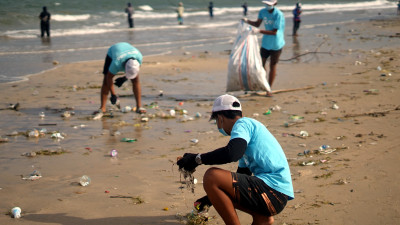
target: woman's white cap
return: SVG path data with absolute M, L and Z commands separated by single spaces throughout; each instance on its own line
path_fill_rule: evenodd
M 125 67 L 125 77 L 128 79 L 132 79 L 136 78 L 138 74 L 140 69 L 140 65 L 138 61 L 133 59 L 130 59 L 126 62 Z
M 212 112 L 215 112 L 227 110 L 235 110 L 242 111 L 242 108 L 240 103 L 238 99 L 235 97 L 231 95 L 226 94 L 220 96 L 215 100 L 213 105 Z

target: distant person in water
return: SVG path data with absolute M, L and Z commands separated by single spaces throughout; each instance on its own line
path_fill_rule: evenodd
M 134 9 L 131 4 L 132 3 L 127 3 L 127 9 L 126 7 L 125 11 L 127 14 L 127 18 L 129 25 L 130 28 L 133 28 L 134 26 L 133 13 L 134 15 Z
M 208 8 L 209 10 L 209 15 L 212 20 L 213 16 L 213 2 L 211 1 L 210 0 Z
M 400 0 L 397 5 L 397 15 L 400 15 Z
M 292 34 L 293 36 L 297 36 L 297 32 L 300 26 L 301 20 L 300 15 L 302 12 L 301 7 L 301 3 L 297 2 L 299 3 L 296 3 L 296 6 L 292 13 L 293 13 L 293 30 Z
M 47 37 L 50 37 L 50 22 L 51 14 L 47 11 L 47 7 L 45 6 L 43 6 L 43 10 L 40 14 L 39 17 L 40 21 L 41 37 L 44 37 L 44 33 L 46 32 Z
M 247 12 L 248 10 L 247 6 L 247 2 L 244 2 L 242 6 L 243 10 L 243 15 L 246 16 L 247 16 Z
M 177 11 L 177 17 L 179 25 L 183 25 L 183 16 L 184 10 L 183 3 L 181 2 L 179 2 L 179 5 L 176 11 Z

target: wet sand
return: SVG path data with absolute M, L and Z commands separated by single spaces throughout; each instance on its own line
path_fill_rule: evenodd
M 213 100 L 225 92 L 228 58 L 226 53 L 215 54 L 194 52 L 183 55 L 145 57 L 141 75 L 143 101 L 147 106 L 149 122 L 141 122 L 140 116 L 134 113 L 113 112 L 113 117 L 95 121 L 89 119 L 91 113 L 99 107 L 102 61 L 58 65 L 55 69 L 30 77 L 29 81 L 10 84 L 0 84 L 4 109 L 10 104 L 20 103 L 20 110 L 0 109 L 0 135 L 9 141 L 0 145 L 0 168 L 1 224 L 182 224 L 178 216 L 191 212 L 193 200 L 203 196 L 202 177 L 208 166 L 200 166 L 194 175 L 198 180 L 194 193 L 182 187 L 180 175 L 174 162 L 185 152 L 207 152 L 225 145 L 230 139 L 219 134 L 214 123 L 208 121 Z M 400 40 L 395 32 L 400 26 L 399 19 L 350 24 L 338 34 L 345 42 L 357 42 L 362 48 L 334 51 L 331 62 L 306 61 L 312 54 L 300 58 L 300 63 L 281 62 L 278 67 L 278 76 L 272 89 L 280 90 L 312 86 L 311 89 L 277 93 L 272 99 L 252 93 L 234 92 L 242 102 L 245 116 L 255 118 L 264 123 L 281 144 L 290 163 L 296 198 L 288 203 L 287 208 L 275 218 L 275 224 L 395 224 L 400 218 L 400 199 L 397 194 L 400 177 L 400 168 L 397 161 L 400 157 L 399 110 Z M 134 105 L 130 84 L 116 90 L 121 96 L 121 107 Z M 183 115 L 168 119 L 157 117 L 161 112 L 168 113 L 170 109 L 184 109 L 193 120 L 186 121 Z M 393 48 L 369 49 L 369 43 L 382 41 L 382 35 L 391 35 Z M 46 128 L 48 133 L 42 137 L 28 138 L 21 133 Z M 33 152 L 41 153 L 45 150 L 64 152 L 63 154 L 28 157 L 22 154 Z M 7 212 L 14 206 L 22 207 L 22 217 L 16 221 Z M 23 180 L 20 175 L 27 176 L 35 170 L 41 171 L 42 177 L 34 181 Z M 85 174 L 91 178 L 90 186 L 79 186 L 79 178 Z M 216 217 L 209 224 L 224 224 L 212 207 L 209 214 Z M 251 224 L 251 218 L 246 214 L 239 212 L 242 224 Z M 315 154 L 322 145 L 330 145 L 326 154 Z M 64 139 L 58 141 L 51 137 L 51 132 L 60 132 Z M 238 163 L 232 163 L 219 167 L 235 171 Z M 264 116 L 267 110 L 277 105 L 282 108 Z M 348 29 L 357 29 L 362 35 L 348 34 Z M 68 118 L 60 117 L 67 110 L 75 114 Z M 109 156 L 112 149 L 119 151 L 117 157 Z M 122 138 L 138 139 L 134 142 L 121 142 Z M 301 137 L 300 131 L 307 131 L 308 137 Z M 40 112 L 46 113 L 44 118 L 39 117 Z M 9 137 L 15 130 L 19 135 Z M 198 139 L 198 144 L 192 143 L 191 139 Z M 288 45 L 288 52 L 296 46 Z

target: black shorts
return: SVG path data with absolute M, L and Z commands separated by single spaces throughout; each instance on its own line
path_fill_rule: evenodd
M 250 210 L 258 213 L 265 216 L 273 216 L 279 213 L 283 210 L 286 205 L 288 198 L 286 195 L 279 192 L 271 188 L 267 185 L 260 179 L 254 176 L 249 176 L 245 174 L 237 173 L 232 172 L 232 183 L 235 193 L 235 197 L 234 201 L 239 204 L 243 207 Z
M 264 48 L 261 48 L 260 50 L 260 54 L 262 58 L 266 58 L 267 60 L 271 55 L 271 62 L 274 61 L 276 62 L 274 63 L 278 63 L 280 55 L 281 55 L 282 49 L 276 50 L 268 50 Z
M 106 56 L 103 70 L 103 74 L 106 75 L 108 73 L 110 65 L 111 65 L 112 59 L 112 58 L 107 55 Z

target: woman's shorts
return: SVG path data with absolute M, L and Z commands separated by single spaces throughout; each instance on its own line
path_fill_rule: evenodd
M 265 216 L 273 216 L 279 213 L 283 210 L 286 205 L 288 198 L 286 195 L 279 192 L 271 188 L 267 185 L 260 179 L 254 176 L 249 176 L 245 174 L 237 173 L 232 172 L 232 182 L 235 193 L 235 197 L 234 201 L 239 204 L 244 208 L 258 213 Z

